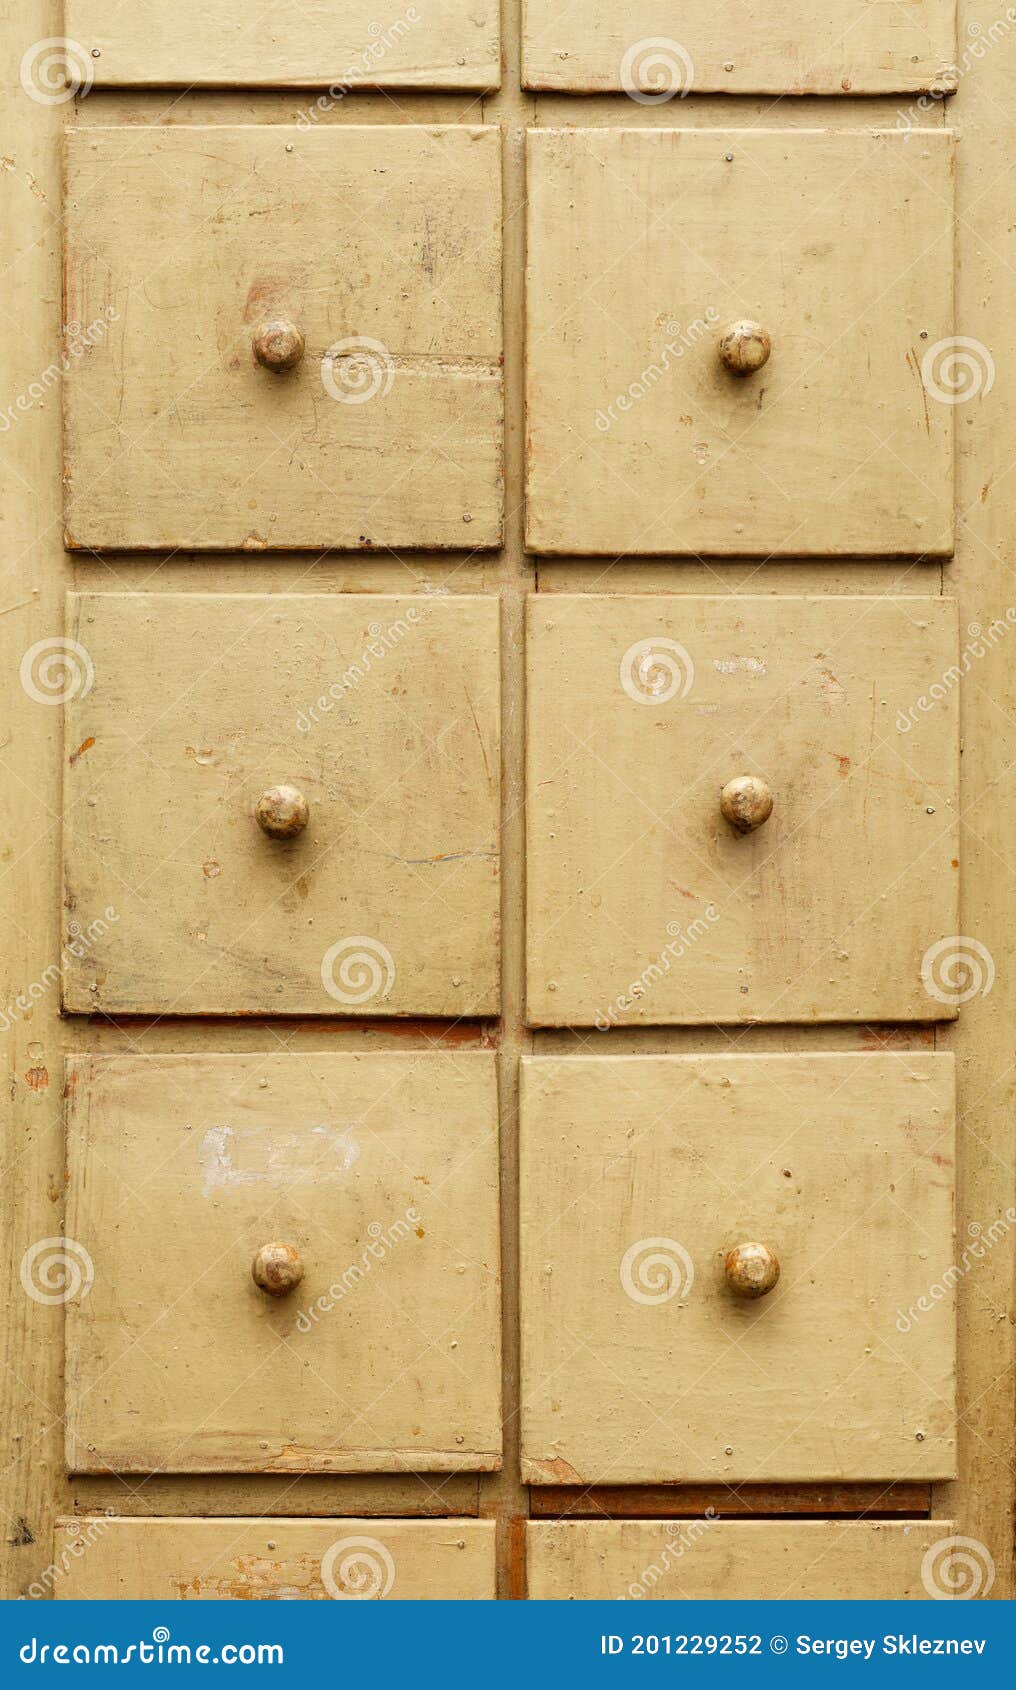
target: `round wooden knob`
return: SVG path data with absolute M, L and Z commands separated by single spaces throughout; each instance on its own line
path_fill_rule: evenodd
M 720 803 L 722 812 L 727 821 L 741 834 L 747 834 L 762 825 L 772 813 L 774 800 L 771 789 L 766 781 L 757 776 L 739 776 L 729 781 L 722 790 Z
M 726 369 L 732 373 L 741 376 L 752 374 L 764 366 L 770 357 L 772 346 L 770 336 L 760 323 L 745 319 L 730 324 L 723 333 L 719 342 L 719 356 Z
M 297 325 L 288 319 L 278 318 L 263 322 L 257 330 L 252 343 L 255 358 L 262 367 L 275 373 L 282 373 L 291 369 L 300 362 L 305 350 L 304 335 Z
M 252 1276 L 257 1286 L 268 1295 L 279 1298 L 288 1294 L 303 1280 L 304 1270 L 297 1248 L 284 1242 L 271 1242 L 261 1247 L 255 1256 L 252 1265 Z
M 268 835 L 277 839 L 290 839 L 302 832 L 309 820 L 309 805 L 300 790 L 290 785 L 280 785 L 267 789 L 259 798 L 255 807 L 255 816 L 259 826 Z
M 774 1288 L 780 1276 L 780 1265 L 775 1255 L 765 1244 L 757 1242 L 746 1242 L 729 1251 L 726 1256 L 724 1266 L 726 1281 L 731 1290 L 740 1296 L 752 1299 L 764 1296 Z

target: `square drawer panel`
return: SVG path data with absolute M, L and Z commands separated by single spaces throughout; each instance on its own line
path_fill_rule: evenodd
M 940 598 L 602 597 L 531 596 L 528 620 L 528 1019 L 534 1025 L 929 1020 L 955 1016 L 961 992 L 941 989 L 934 961 L 940 948 L 963 949 L 958 933 L 956 605 Z
M 638 104 L 657 105 L 696 92 L 801 94 L 882 93 L 955 87 L 956 14 L 950 0 L 912 0 L 904 7 L 891 0 L 878 0 L 861 10 L 849 0 L 827 0 L 819 7 L 802 0 L 779 0 L 779 4 L 745 6 L 737 0 L 694 0 L 678 9 L 668 0 L 525 0 L 524 85 L 529 88 L 584 92 L 626 90 Z
M 496 1596 L 495 1522 L 460 1519 L 431 1522 L 370 1518 L 292 1519 L 85 1518 L 58 1519 L 54 1536 L 55 1598 L 75 1600 L 175 1600 L 492 1599 Z
M 334 127 L 310 131 L 283 126 L 90 129 L 67 134 L 64 322 L 98 327 L 65 380 L 65 524 L 69 546 L 104 548 L 243 549 L 319 547 L 494 547 L 501 533 L 501 414 L 500 137 L 496 130 L 459 127 Z
M 65 0 L 67 29 L 72 39 L 70 65 L 80 80 L 99 86 L 318 86 L 326 90 L 319 102 L 307 100 L 306 121 L 319 122 L 342 101 L 346 90 L 358 88 L 496 88 L 500 81 L 498 8 L 494 0 L 303 0 L 295 7 L 286 0 L 271 0 L 252 11 L 233 0 L 179 0 L 169 9 L 159 0 L 132 0 L 131 5 L 111 6 L 104 0 Z
M 693 1519 L 668 1521 L 540 1523 L 527 1526 L 528 1595 L 531 1599 L 784 1600 L 921 1600 L 953 1594 L 953 1524 L 945 1521 L 882 1522 L 772 1521 L 730 1522 Z
M 953 370 L 952 137 L 948 132 L 642 129 L 532 131 L 529 135 L 527 341 L 529 547 L 544 554 L 949 555 L 953 544 Z M 738 323 L 755 329 L 727 337 Z
M 80 656 L 79 688 L 66 707 L 65 830 L 66 969 L 64 1007 L 78 1011 L 462 1016 L 494 1013 L 499 1003 L 499 607 L 495 598 L 365 596 L 71 595 L 68 624 Z
M 955 1471 L 953 1239 L 954 1077 L 952 1056 L 902 1052 L 891 1055 L 531 1058 L 522 1067 L 522 1437 L 524 1481 L 532 1484 L 876 1480 L 949 1478 Z
M 81 1056 L 67 1061 L 68 1233 L 80 1272 L 66 1313 L 67 1464 L 72 1472 L 368 1472 L 492 1470 L 501 1466 L 497 1094 L 493 1056 L 460 1054 Z

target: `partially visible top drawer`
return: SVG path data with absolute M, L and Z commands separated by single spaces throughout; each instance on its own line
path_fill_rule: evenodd
M 348 89 L 402 87 L 488 89 L 499 86 L 499 11 L 497 0 L 350 0 L 273 0 L 250 7 L 233 0 L 131 0 L 131 5 L 109 5 L 107 0 L 65 0 L 70 74 L 98 86 L 224 86 L 327 87 L 326 103 L 333 106 Z M 322 109 L 312 102 L 308 107 L 309 118 Z
M 527 88 L 588 92 L 624 89 L 643 104 L 659 104 L 691 92 L 825 94 L 941 90 L 955 86 L 955 8 L 952 0 L 876 0 L 862 7 L 853 0 L 780 0 L 776 3 L 744 5 L 743 0 L 691 0 L 677 8 L 671 0 L 592 0 L 526 0 L 524 81 Z
M 497 546 L 501 532 L 501 280 L 500 139 L 494 128 L 346 126 L 314 130 L 268 126 L 81 130 L 67 137 L 64 321 L 77 331 L 64 388 L 66 449 L 65 526 L 71 547 L 139 549 L 480 548 Z

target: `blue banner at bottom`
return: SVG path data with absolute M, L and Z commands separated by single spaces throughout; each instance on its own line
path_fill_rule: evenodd
M 484 1689 L 578 1682 L 602 1685 L 681 1683 L 775 1685 L 817 1682 L 965 1683 L 985 1673 L 1011 1675 L 1016 1637 L 1015 1605 L 999 1601 L 697 1603 L 660 1601 L 637 1607 L 607 1602 L 215 1602 L 13 1602 L 0 1605 L 3 1675 L 26 1685 L 73 1678 L 75 1672 L 148 1682 L 221 1672 L 241 1681 L 248 1674 L 279 1686 L 324 1676 L 342 1683 L 437 1679 L 448 1685 L 480 1680 Z

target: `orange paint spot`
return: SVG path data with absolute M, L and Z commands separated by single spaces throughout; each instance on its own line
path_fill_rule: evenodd
M 77 749 L 69 755 L 69 763 L 73 765 L 77 760 L 95 744 L 95 737 L 92 736 L 85 739 Z
M 41 1064 L 28 1070 L 25 1075 L 25 1080 L 30 1089 L 37 1092 L 47 1090 L 50 1082 L 47 1068 Z

